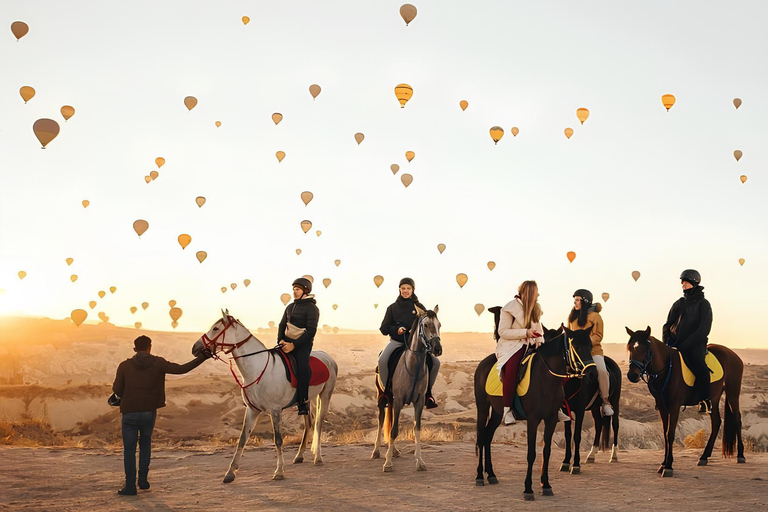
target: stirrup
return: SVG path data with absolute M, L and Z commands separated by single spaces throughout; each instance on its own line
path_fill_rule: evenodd
M 698 412 L 701 414 L 711 414 L 712 406 L 710 399 L 706 399 L 699 402 L 699 408 Z

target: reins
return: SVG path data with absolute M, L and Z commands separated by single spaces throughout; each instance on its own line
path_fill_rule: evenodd
M 423 345 L 425 349 L 424 352 L 415 350 L 411 348 L 411 343 L 406 344 L 406 351 L 409 351 L 415 354 L 417 359 L 417 364 L 416 373 L 413 382 L 412 391 L 408 403 L 412 403 L 415 393 L 416 387 L 422 367 L 424 366 L 426 360 L 426 356 L 431 354 L 433 350 L 433 343 L 440 340 L 439 336 L 427 339 L 424 333 L 423 327 L 424 317 L 423 317 L 418 320 L 418 329 L 416 335 L 419 344 Z M 413 375 L 408 368 L 407 357 L 404 361 L 406 371 L 409 375 Z
M 565 336 L 568 341 L 564 343 L 563 352 L 563 358 L 565 369 L 565 374 L 560 374 L 554 371 L 547 363 L 545 358 L 540 353 L 539 355 L 543 363 L 551 375 L 556 377 L 569 379 L 572 378 L 582 378 L 586 369 L 591 366 L 595 366 L 594 362 L 587 363 L 586 365 L 573 346 L 573 338 L 567 337 L 565 331 L 555 339 Z
M 652 363 L 653 358 L 652 341 L 647 339 L 648 347 L 645 359 L 643 362 L 630 358 L 629 364 L 631 369 L 634 365 L 639 371 L 640 377 L 647 385 L 653 395 L 655 390 L 652 384 L 663 374 L 664 369 L 657 373 L 651 373 L 647 367 Z M 662 403 L 662 407 L 666 409 L 664 394 L 670 380 L 672 372 L 672 358 L 670 353 L 668 360 L 668 365 L 666 368 L 666 377 L 662 386 L 658 393 Z

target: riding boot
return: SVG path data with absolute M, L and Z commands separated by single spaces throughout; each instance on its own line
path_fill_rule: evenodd
M 517 420 L 516 419 L 510 407 L 504 407 L 503 414 L 503 420 L 505 425 L 508 425 L 515 424 Z
M 298 415 L 301 416 L 308 415 L 309 413 L 308 405 L 307 401 L 300 401 L 297 403 L 298 409 Z

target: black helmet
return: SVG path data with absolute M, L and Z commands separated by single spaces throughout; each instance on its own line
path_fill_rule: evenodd
M 573 297 L 579 297 L 585 302 L 589 304 L 592 304 L 593 300 L 593 295 L 589 290 L 583 289 L 579 289 L 574 292 Z
M 681 273 L 680 278 L 681 281 L 686 281 L 690 283 L 695 286 L 699 285 L 701 281 L 701 277 L 699 272 L 693 269 L 686 269 Z
M 405 277 L 400 280 L 398 287 L 399 287 L 405 284 L 410 285 L 415 291 L 415 283 L 413 279 L 409 277 Z
M 301 288 L 306 294 L 310 294 L 312 290 L 312 285 L 311 281 L 303 277 L 301 277 L 294 280 L 292 286 Z

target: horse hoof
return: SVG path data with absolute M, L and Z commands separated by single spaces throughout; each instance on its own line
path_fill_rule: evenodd
M 543 496 L 554 496 L 554 494 L 551 488 L 543 488 L 542 493 Z
M 580 474 L 580 466 L 573 466 L 570 471 L 570 474 Z
M 661 464 L 657 471 L 657 473 L 661 475 L 663 472 L 665 468 L 664 464 Z
M 393 456 L 395 458 L 400 458 L 402 454 L 400 450 L 395 450 Z
M 374 451 L 371 455 L 370 459 L 372 460 L 381 458 L 380 457 L 380 452 L 378 451 Z
M 272 479 L 277 481 L 282 480 L 285 478 L 283 474 L 275 474 Z
M 304 460 L 303 457 L 298 456 L 293 460 L 293 464 L 296 464 L 303 463 Z
M 383 468 L 383 472 L 391 472 L 393 471 L 393 467 L 391 466 L 386 466 L 386 464 Z
M 672 477 L 673 475 L 673 469 L 669 468 L 665 468 L 662 473 L 662 477 L 666 478 L 668 477 Z
M 737 458 L 737 463 L 746 463 L 746 458 L 742 456 L 741 456 Z
M 495 485 L 499 483 L 499 481 L 497 477 L 495 476 L 489 476 L 488 479 L 488 483 L 492 485 Z
M 535 499 L 535 498 L 532 492 L 530 493 L 526 493 L 528 492 L 524 493 L 524 500 L 527 501 L 534 501 Z
M 706 459 L 700 459 L 697 464 L 697 466 L 707 466 L 708 462 L 708 460 Z
M 475 484 L 477 485 L 475 486 L 484 486 L 484 479 L 482 478 L 476 478 Z
M 427 469 L 426 465 L 423 463 L 417 463 L 417 471 L 426 471 Z
M 561 472 L 566 472 L 570 471 L 570 464 L 562 463 L 560 469 Z
M 316 466 L 320 466 L 324 465 L 324 461 L 321 459 L 317 459 L 312 463 Z
M 223 483 L 230 483 L 235 480 L 235 475 L 233 474 L 228 474 L 230 473 L 226 474 L 223 480 Z
M 618 462 L 619 462 L 619 461 L 618 457 L 614 457 L 616 456 L 612 457 L 609 461 L 609 463 Z
M 586 459 L 586 463 L 595 463 L 596 461 L 595 457 L 589 457 Z

